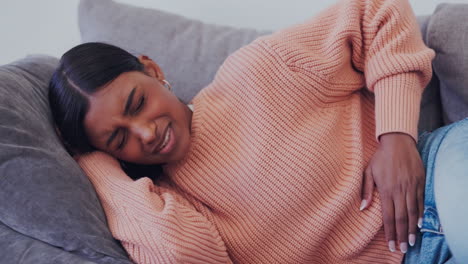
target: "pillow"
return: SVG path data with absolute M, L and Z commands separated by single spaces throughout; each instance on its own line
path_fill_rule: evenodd
M 43 242 L 39 248 L 44 248 L 46 244 L 72 252 L 77 257 L 98 263 L 131 263 L 121 245 L 112 237 L 107 225 L 104 213 L 93 187 L 78 165 L 62 146 L 54 131 L 47 95 L 49 80 L 58 63 L 57 58 L 42 56 L 31 57 L 0 67 L 0 202 L 0 222 L 14 231 Z M 3 259 L 15 252 L 30 256 L 29 248 L 17 241 L 9 241 L 9 246 L 0 248 Z M 9 236 L 1 236 L 2 244 Z M 19 237 L 26 243 L 32 242 Z
M 97 262 L 86 261 L 87 260 L 75 254 L 66 251 L 17 232 L 3 224 L 0 223 L 0 263 L 10 263 L 33 264 L 46 264 L 55 263 L 78 264 L 93 264 Z
M 438 77 L 440 82 L 440 94 L 442 105 L 442 112 L 444 124 L 449 124 L 462 119 L 468 116 L 468 18 L 468 4 L 439 4 L 429 22 L 427 32 L 427 44 L 436 51 L 436 56 L 433 62 L 434 71 Z
M 231 27 L 208 24 L 195 20 L 157 10 L 135 7 L 108 0 L 81 0 L 79 6 L 79 13 L 78 18 L 82 42 L 104 42 L 118 46 L 136 55 L 143 54 L 147 55 L 160 65 L 167 80 L 171 83 L 173 90 L 178 97 L 187 103 L 203 88 L 212 81 L 218 69 L 229 54 L 259 37 L 270 32 L 250 29 L 238 29 Z
M 443 124 L 441 110 L 442 112 L 442 108 L 440 100 L 440 86 L 438 77 L 433 70 L 433 75 L 431 80 L 425 89 L 422 95 L 420 111 L 420 117 L 418 127 L 418 132 L 421 133 L 425 131 L 432 131 L 442 126 Z M 423 39 L 427 46 L 427 30 L 430 19 L 431 21 L 431 16 L 418 16 L 417 18 L 420 26 Z

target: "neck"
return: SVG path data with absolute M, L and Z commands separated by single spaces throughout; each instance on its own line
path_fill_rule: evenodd
M 188 126 L 191 133 L 192 130 L 191 126 L 192 122 L 192 119 L 193 113 L 191 109 L 186 105 L 185 110 L 186 114 L 188 118 Z

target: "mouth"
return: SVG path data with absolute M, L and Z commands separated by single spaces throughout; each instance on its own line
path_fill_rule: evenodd
M 156 146 L 152 152 L 154 154 L 166 154 L 172 151 L 175 141 L 173 130 L 170 122 L 166 128 L 165 128 L 162 141 Z

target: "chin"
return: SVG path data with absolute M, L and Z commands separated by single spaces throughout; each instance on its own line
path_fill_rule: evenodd
M 179 143 L 176 149 L 174 149 L 174 152 L 165 163 L 168 164 L 177 162 L 185 158 L 189 150 L 190 144 L 190 136 L 188 135 L 178 142 Z

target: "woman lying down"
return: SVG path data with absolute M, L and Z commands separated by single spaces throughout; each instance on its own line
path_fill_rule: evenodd
M 78 162 L 93 184 L 103 205 L 111 232 L 122 244 L 133 261 L 140 263 L 388 263 L 442 263 L 453 257 L 443 233 L 431 233 L 431 224 L 439 219 L 426 216 L 425 209 L 437 213 L 434 202 L 432 175 L 425 175 L 424 163 L 433 167 L 434 156 L 421 157 L 419 151 L 442 142 L 435 132 L 418 137 L 417 130 L 421 93 L 431 77 L 431 62 L 435 53 L 424 45 L 412 10 L 407 0 L 344 0 L 306 22 L 257 39 L 228 57 L 211 83 L 195 96 L 188 106 L 171 93 L 171 87 L 158 63 L 143 55 L 136 57 L 117 47 L 101 43 L 86 43 L 73 48 L 64 54 L 50 84 L 50 100 L 56 124 L 66 143 L 78 156 Z M 130 170 L 129 165 L 147 170 Z

